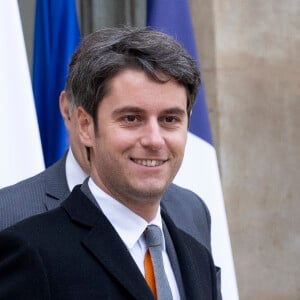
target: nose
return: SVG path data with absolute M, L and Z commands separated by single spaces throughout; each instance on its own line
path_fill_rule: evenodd
M 145 147 L 149 148 L 153 150 L 160 150 L 164 144 L 165 142 L 163 135 L 162 129 L 159 124 L 157 120 L 152 120 L 148 122 L 147 123 L 143 128 L 142 136 L 140 142 L 143 147 Z

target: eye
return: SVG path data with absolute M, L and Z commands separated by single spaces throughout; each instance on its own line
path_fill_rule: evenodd
M 168 123 L 174 123 L 178 121 L 178 118 L 174 116 L 166 116 L 164 119 L 165 122 Z
M 184 120 L 182 116 L 174 115 L 164 115 L 166 116 L 162 116 L 160 119 L 161 126 L 166 127 L 164 128 L 174 129 L 178 128 L 182 125 Z
M 175 124 L 177 124 L 181 122 L 181 118 L 177 116 L 173 116 L 173 115 L 171 116 L 166 116 L 162 118 L 162 122 L 170 125 Z
M 121 125 L 126 127 L 131 126 L 129 127 L 135 126 L 139 126 L 141 124 L 142 120 L 142 116 L 135 114 L 127 114 L 129 115 L 125 115 L 121 116 L 119 120 Z
M 139 121 L 138 120 L 138 119 L 136 115 L 127 115 L 123 117 L 123 119 L 124 121 L 130 123 Z

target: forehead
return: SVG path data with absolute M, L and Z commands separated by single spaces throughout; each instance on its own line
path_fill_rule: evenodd
M 150 77 L 144 72 L 140 70 L 130 69 L 126 69 L 119 73 L 111 79 L 108 88 L 107 93 L 101 102 L 101 106 L 107 105 L 114 106 L 137 106 L 148 110 L 161 109 L 167 109 L 171 107 L 178 107 L 186 110 L 187 102 L 187 96 L 185 87 L 172 79 L 165 82 L 160 82 L 156 81 Z

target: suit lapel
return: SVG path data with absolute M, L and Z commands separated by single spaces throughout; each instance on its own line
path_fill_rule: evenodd
M 67 153 L 62 158 L 50 167 L 45 171 L 45 198 L 44 203 L 47 211 L 55 208 L 59 206 L 63 200 L 67 198 L 70 193 L 67 182 L 65 166 Z
M 207 249 L 189 235 L 177 228 L 167 214 L 162 209 L 162 216 L 165 222 L 174 246 L 177 256 L 181 272 L 186 298 L 190 300 L 203 300 L 216 299 L 216 281 L 213 261 Z
M 180 297 L 181 300 L 185 300 L 186 299 L 185 294 L 185 292 L 183 284 L 182 276 L 176 252 L 173 243 L 166 225 L 164 221 L 163 223 L 163 229 L 165 240 L 167 253 L 173 270 L 176 279 L 177 285 L 179 291 Z
M 150 290 L 147 285 L 145 280 L 123 242 L 108 220 L 104 215 L 89 199 L 82 191 L 81 188 L 77 187 L 73 191 L 70 196 L 62 205 L 62 206 L 67 212 L 72 220 L 82 225 L 90 227 L 87 233 L 81 242 L 86 250 L 94 255 L 96 261 L 104 268 L 126 289 L 132 294 L 133 299 L 154 300 Z M 83 183 L 86 187 L 87 182 Z

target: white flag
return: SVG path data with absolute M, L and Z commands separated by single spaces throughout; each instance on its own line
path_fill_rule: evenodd
M 17 0 L 0 0 L 0 86 L 0 139 L 1 143 L 0 150 L 0 188 L 17 182 L 38 173 L 44 169 L 44 164 L 35 108 L 29 71 L 21 22 Z

